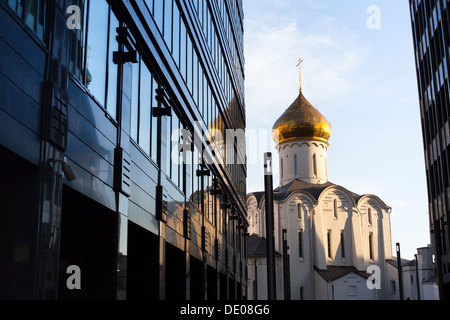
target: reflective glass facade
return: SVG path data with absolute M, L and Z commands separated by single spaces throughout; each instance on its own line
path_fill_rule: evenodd
M 448 222 L 450 211 L 450 174 L 449 170 L 450 158 L 450 83 L 449 79 L 450 39 L 450 12 L 448 0 L 410 0 L 411 17 L 417 70 L 422 125 L 429 200 L 429 213 L 431 233 L 431 238 L 435 245 L 437 266 L 437 271 L 441 298 L 450 298 L 450 278 L 449 233 Z
M 2 192 L 10 201 L 1 207 L 0 226 L 9 225 L 9 231 L 0 232 L 0 276 L 11 280 L 0 282 L 0 297 L 7 299 L 114 299 L 189 300 L 246 299 L 246 245 L 247 237 L 245 140 L 241 139 L 245 130 L 245 111 L 242 0 L 150 0 L 118 1 L 114 0 L 20 1 L 0 0 L 1 89 L 0 100 L 0 149 L 2 156 Z M 79 267 L 83 286 L 80 290 L 68 288 L 67 281 L 73 266 Z

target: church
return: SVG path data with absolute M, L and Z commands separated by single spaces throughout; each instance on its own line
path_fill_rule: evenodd
M 276 122 L 273 128 L 273 136 L 279 156 L 280 185 L 273 191 L 277 299 L 308 300 L 391 300 L 389 289 L 397 279 L 388 273 L 387 261 L 393 259 L 390 220 L 391 208 L 375 195 L 360 195 L 328 180 L 327 167 L 327 151 L 332 132 L 331 123 L 306 99 L 300 87 L 299 96 Z M 249 227 L 248 252 L 248 299 L 253 300 L 267 300 L 267 270 L 265 200 L 265 191 L 249 193 L 247 197 Z

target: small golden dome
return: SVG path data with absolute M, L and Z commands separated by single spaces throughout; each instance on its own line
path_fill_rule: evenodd
M 301 90 L 298 98 L 293 103 L 275 123 L 272 134 L 274 141 L 278 144 L 286 141 L 298 139 L 315 140 L 327 143 L 331 137 L 331 126 L 327 119 L 306 99 Z

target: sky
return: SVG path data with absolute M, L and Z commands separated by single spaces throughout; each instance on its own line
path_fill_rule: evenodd
M 256 146 L 250 146 L 248 157 L 259 161 L 249 161 L 247 192 L 264 191 L 263 163 L 262 159 L 264 152 L 272 152 L 274 156 L 274 185 L 279 186 L 278 163 L 278 154 L 270 138 L 271 129 L 275 122 L 298 96 L 299 82 L 298 59 L 302 58 L 302 86 L 304 95 L 331 123 L 333 131 L 327 158 L 329 180 L 359 194 L 376 194 L 391 208 L 391 232 L 394 256 L 396 243 L 400 242 L 402 258 L 413 259 L 417 248 L 428 246 L 430 242 L 425 168 L 414 52 L 408 0 L 244 0 L 244 30 L 247 124 L 247 131 L 256 132 L 263 138 Z

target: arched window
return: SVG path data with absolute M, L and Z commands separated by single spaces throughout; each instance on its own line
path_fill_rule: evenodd
M 396 294 L 396 284 L 395 280 L 391 280 L 390 283 L 390 290 L 391 292 L 389 293 L 393 294 Z
M 338 204 L 337 199 L 334 199 L 333 202 L 333 210 L 334 218 L 337 219 L 338 219 Z
M 370 260 L 373 260 L 374 259 L 373 242 L 373 233 L 369 233 L 369 256 Z
M 317 158 L 315 153 L 313 156 L 313 165 L 314 175 L 317 176 Z
M 283 179 L 284 173 L 283 175 L 284 169 L 284 164 L 283 159 L 281 159 L 280 168 L 280 172 L 281 170 L 280 175 L 282 180 Z
M 298 219 L 300 220 L 302 219 L 301 210 L 301 203 L 298 203 L 297 206 Z
M 341 245 L 341 258 L 346 258 L 345 251 L 345 232 L 346 231 L 342 230 L 340 235 Z
M 329 230 L 327 232 L 327 255 L 329 259 L 332 259 L 332 245 L 331 240 L 332 242 L 332 236 L 331 232 L 333 231 Z
M 299 258 L 303 258 L 303 230 L 299 230 L 298 233 L 298 247 L 299 251 L 298 252 L 299 254 Z
M 371 208 L 368 208 L 368 221 L 371 226 L 372 223 L 372 212 Z
M 295 175 L 297 178 L 298 174 L 298 159 L 297 155 L 294 156 L 294 161 Z

